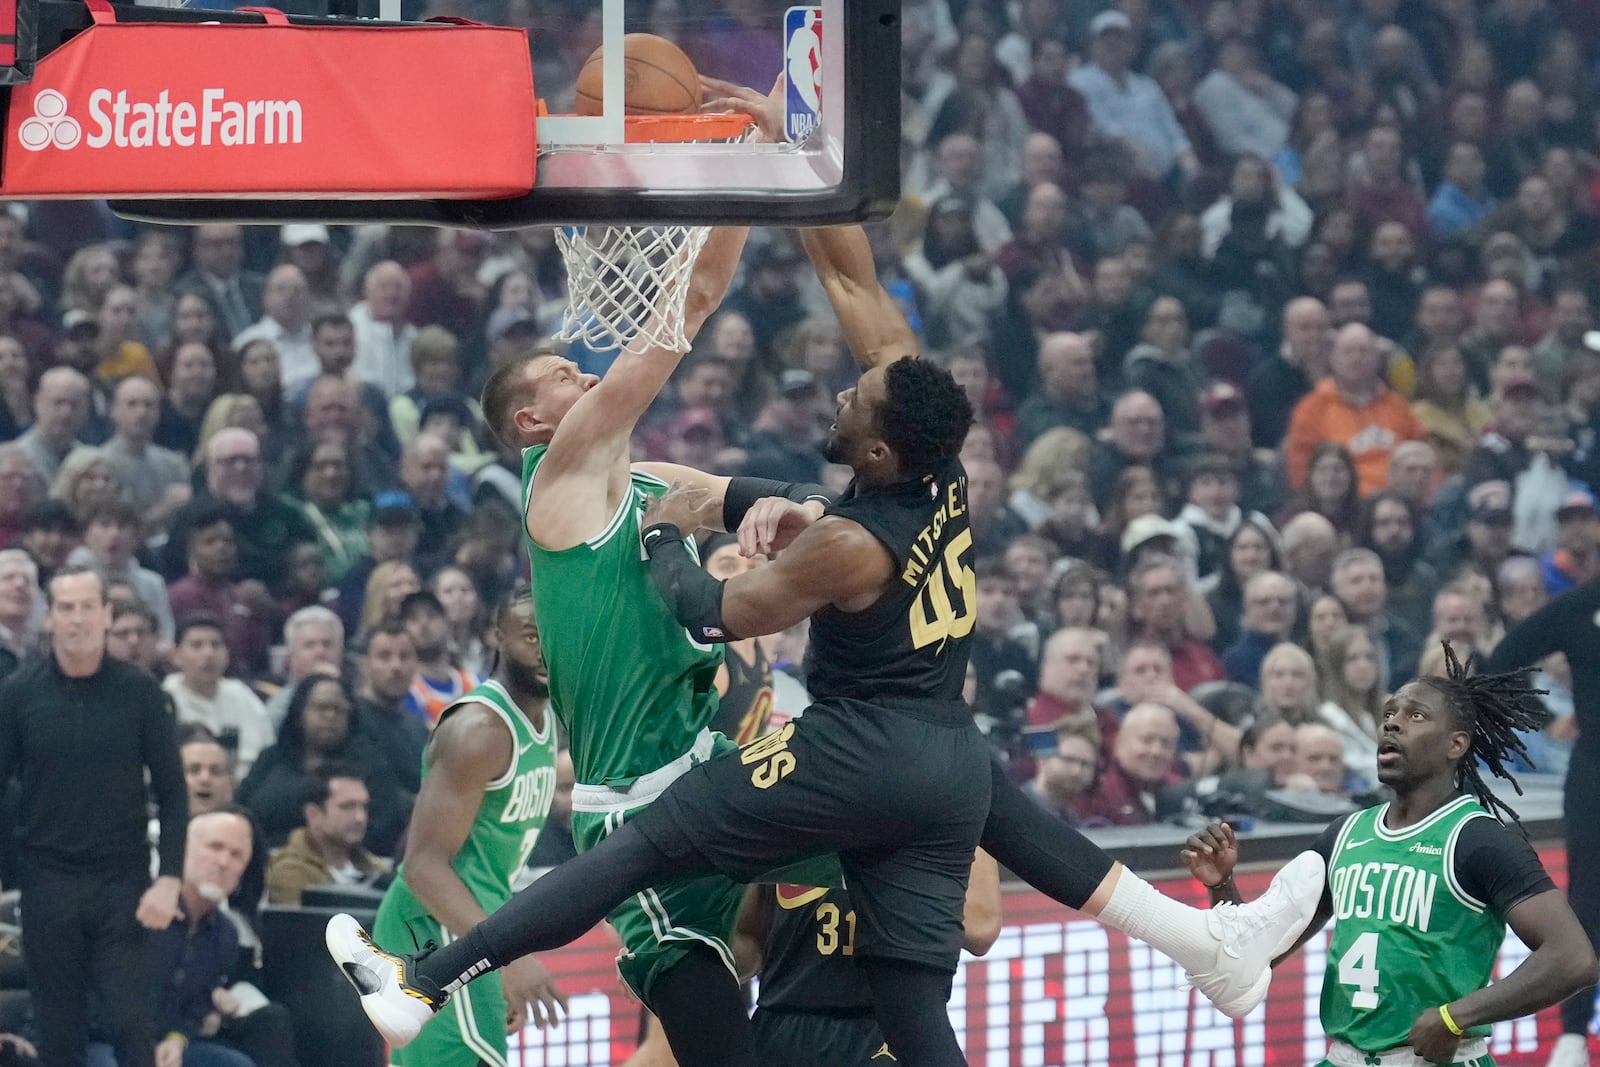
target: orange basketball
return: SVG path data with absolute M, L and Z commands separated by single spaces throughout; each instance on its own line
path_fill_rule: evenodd
M 649 33 L 631 33 L 624 36 L 625 76 L 625 113 L 631 115 L 691 114 L 698 112 L 701 95 L 697 70 L 686 54 L 670 40 Z M 603 76 L 602 49 L 598 47 L 587 59 L 576 81 L 576 112 L 585 115 L 598 115 L 602 109 Z

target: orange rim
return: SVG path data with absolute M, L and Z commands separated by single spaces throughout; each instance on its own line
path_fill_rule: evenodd
M 741 137 L 754 123 L 753 117 L 745 114 L 734 113 L 730 114 L 632 115 L 624 117 L 627 143 L 676 143 L 730 141 Z

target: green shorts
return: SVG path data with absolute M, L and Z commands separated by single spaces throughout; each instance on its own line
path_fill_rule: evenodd
M 476 1067 L 480 1062 L 491 1067 L 506 1067 L 508 1044 L 506 1029 L 507 1006 L 500 974 L 496 971 L 483 975 L 452 996 L 444 1008 L 425 1024 L 418 1038 L 403 1048 L 390 1051 L 390 1062 L 398 1067 Z M 454 939 L 431 917 L 422 912 L 400 881 L 387 893 L 374 922 L 373 936 L 380 944 L 402 948 L 432 940 L 441 945 Z
M 624 981 L 648 1007 L 653 984 L 659 976 L 683 959 L 695 944 L 710 947 L 737 978 L 737 970 L 730 945 L 737 916 L 744 894 L 744 886 L 716 873 L 709 875 L 674 879 L 630 897 L 607 917 L 622 939 L 623 950 L 618 959 L 618 969 Z M 582 853 L 596 844 L 647 805 L 620 812 L 573 812 L 572 831 L 577 849 Z

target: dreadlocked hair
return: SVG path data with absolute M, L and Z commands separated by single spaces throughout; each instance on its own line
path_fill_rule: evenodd
M 1470 736 L 1470 744 L 1457 769 L 1457 785 L 1474 796 L 1487 811 L 1519 822 L 1519 815 L 1492 792 L 1481 774 L 1480 763 L 1494 776 L 1508 781 L 1519 796 L 1524 792 L 1506 766 L 1514 756 L 1528 757 L 1520 732 L 1540 729 L 1548 715 L 1538 698 L 1548 691 L 1532 688 L 1526 670 L 1490 675 L 1469 673 L 1476 664 L 1472 656 L 1464 666 L 1449 642 L 1442 642 L 1445 659 L 1445 676 L 1427 676 L 1421 679 L 1448 699 L 1461 726 Z

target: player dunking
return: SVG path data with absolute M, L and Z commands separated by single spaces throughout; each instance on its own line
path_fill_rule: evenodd
M 523 590 L 513 592 L 497 609 L 489 638 L 499 658 L 492 676 L 444 710 L 424 755 L 423 776 L 410 826 L 404 860 L 376 915 L 374 934 L 387 941 L 449 942 L 505 903 L 545 822 L 555 790 L 555 732 L 547 714 L 548 686 L 531 597 Z M 391 1055 L 396 1067 L 505 1067 L 508 1034 L 520 1031 L 530 1018 L 539 1026 L 555 1025 L 567 1002 L 546 969 L 530 955 L 506 968 L 501 981 L 480 983 L 424 1027 L 417 1041 Z
M 1331 1043 L 1321 1067 L 1404 1066 L 1440 1063 L 1492 1067 L 1487 1040 L 1491 1023 L 1528 1015 L 1561 1001 L 1596 981 L 1596 957 L 1576 917 L 1541 865 L 1525 836 L 1502 823 L 1494 813 L 1516 816 L 1488 790 L 1478 766 L 1515 783 L 1504 767 L 1523 748 L 1516 731 L 1537 728 L 1542 712 L 1523 675 L 1468 676 L 1448 645 L 1446 675 L 1409 682 L 1390 698 L 1383 711 L 1378 774 L 1394 800 L 1347 816 L 1328 827 L 1310 849 L 1326 869 L 1328 886 L 1301 943 L 1334 919 L 1321 998 L 1321 1021 Z M 1230 828 L 1217 823 L 1189 839 L 1182 859 L 1217 901 L 1240 899 L 1231 877 L 1239 850 Z M 1508 923 L 1533 953 L 1510 974 L 1488 984 Z
M 953 1062 L 959 1055 L 942 1008 L 959 928 L 960 890 L 966 867 L 950 861 L 969 850 L 971 796 L 951 797 L 950 786 L 980 798 L 995 787 L 982 842 L 986 850 L 1043 891 L 1161 949 L 1187 967 L 1199 988 L 1231 1014 L 1242 1015 L 1261 1000 L 1270 978 L 1265 965 L 1302 929 L 1321 887 L 1291 866 L 1256 905 L 1203 913 L 1169 900 L 1027 800 L 994 765 L 974 767 L 969 714 L 958 706 L 968 605 L 963 586 L 940 586 L 917 616 L 909 605 L 930 588 L 923 580 L 908 602 L 876 609 L 897 624 L 876 647 L 892 659 L 870 696 L 909 690 L 933 694 L 935 722 L 899 710 L 850 715 L 847 697 L 717 766 L 735 779 L 727 796 L 711 803 L 705 833 L 729 833 L 749 852 L 737 861 L 719 854 L 723 872 L 742 878 L 777 865 L 777 858 L 829 849 L 846 830 L 878 842 L 894 810 L 877 804 L 892 799 L 920 826 L 943 797 L 949 815 L 932 864 L 877 865 L 885 877 L 927 878 L 941 914 L 923 923 L 921 910 L 888 913 L 869 898 L 864 926 L 886 921 L 889 931 L 863 930 L 862 948 L 898 995 L 877 1017 L 905 1062 Z M 932 548 L 924 579 L 964 531 L 964 496 L 953 458 L 971 413 L 949 375 L 914 360 L 890 361 L 916 347 L 902 316 L 878 284 L 860 230 L 810 232 L 806 241 L 858 355 L 870 368 L 841 411 L 839 451 L 859 460 L 869 489 L 856 509 L 883 507 L 900 525 L 900 552 L 925 528 Z M 637 823 L 665 837 L 696 834 L 666 811 L 623 824 L 594 851 L 554 872 L 467 938 L 417 962 L 373 948 L 351 924 L 330 932 L 330 948 L 363 992 L 363 1006 L 391 1041 L 404 1041 L 449 992 L 501 962 L 579 936 L 617 900 L 674 874 L 706 870 L 711 863 L 683 839 L 659 849 Z M 819 589 L 795 593 L 796 571 L 812 572 L 854 611 L 834 612 L 840 631 L 903 584 L 887 547 L 856 520 L 836 517 L 794 538 L 814 545 L 728 582 L 728 594 L 756 582 L 761 595 L 780 599 L 758 624 L 778 628 L 818 606 Z M 786 511 L 768 501 L 741 527 L 757 497 L 805 498 L 805 488 L 704 478 L 707 499 L 696 506 L 707 525 L 740 526 L 742 536 L 785 539 L 823 510 L 816 501 Z M 839 779 L 915 793 L 922 803 L 887 797 L 815 807 L 809 834 L 796 834 L 781 812 L 754 834 L 749 825 L 763 817 L 761 781 L 787 795 L 826 776 L 827 758 L 860 761 Z M 486 396 L 486 409 L 537 425 L 546 379 L 571 365 L 544 359 L 504 372 L 516 388 L 512 403 Z M 888 736 L 893 731 L 943 738 L 935 754 L 954 770 L 922 790 L 924 767 L 909 766 Z M 847 692 L 850 672 L 871 642 L 838 632 L 817 640 L 818 664 L 834 660 L 830 676 Z M 823 721 L 879 736 L 845 741 L 803 774 L 790 765 Z M 683 559 L 710 589 L 683 574 L 684 591 L 709 604 L 720 587 L 671 544 L 657 559 Z M 940 581 L 965 583 L 960 550 Z M 679 781 L 693 781 L 696 800 L 708 791 L 698 769 Z M 641 595 L 633 611 L 658 611 L 659 599 Z M 825 565 L 818 565 L 818 544 L 833 544 Z M 747 618 L 720 627 L 738 637 Z M 866 811 L 884 815 L 857 831 Z M 752 800 L 736 821 L 728 811 Z

